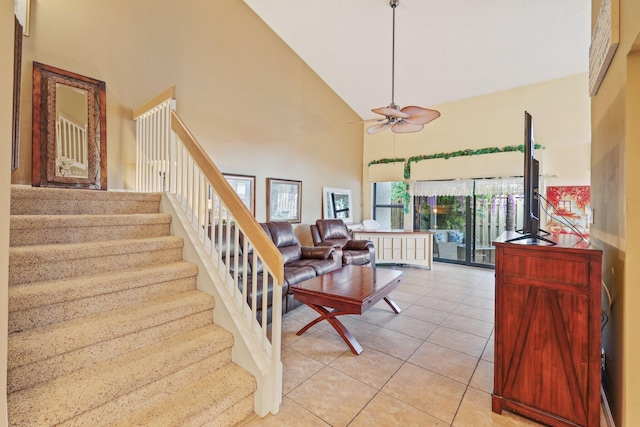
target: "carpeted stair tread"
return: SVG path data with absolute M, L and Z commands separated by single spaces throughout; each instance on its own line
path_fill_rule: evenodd
M 175 319 L 204 311 L 212 310 L 214 306 L 214 298 L 203 292 L 195 290 L 177 295 L 166 297 L 118 310 L 111 311 L 76 319 L 31 330 L 17 332 L 9 335 L 8 344 L 9 352 L 11 356 L 8 360 L 8 368 L 12 368 L 48 358 L 91 345 L 101 341 L 113 341 L 112 345 L 116 345 L 119 338 L 143 329 L 150 328 Z
M 37 257 L 37 261 L 61 261 L 71 259 L 78 259 L 86 257 L 97 257 L 118 254 L 139 252 L 145 250 L 164 249 L 168 247 L 182 247 L 183 243 L 181 238 L 174 236 L 164 236 L 159 237 L 140 239 L 130 239 L 83 243 L 74 243 L 54 245 L 34 245 L 10 248 L 10 253 L 11 261 L 27 261 L 33 257 Z
M 27 309 L 45 304 L 54 304 L 70 300 L 117 292 L 135 287 L 149 286 L 156 283 L 188 277 L 198 274 L 198 265 L 184 261 L 179 261 L 160 265 L 139 267 L 125 270 L 112 271 L 96 275 L 67 278 L 56 280 L 14 285 L 9 288 L 9 312 Z
M 23 246 L 9 248 L 9 284 L 31 283 L 37 281 L 53 280 L 63 278 L 91 274 L 97 274 L 118 269 L 131 268 L 143 265 L 152 265 L 178 261 L 182 259 L 182 250 L 184 242 L 181 238 L 174 236 L 161 237 L 66 244 Z
M 84 347 L 42 360 L 12 368 L 7 371 L 7 389 L 10 393 L 48 381 L 56 377 L 64 375 L 92 364 L 101 363 L 112 358 L 119 357 L 147 346 L 153 343 L 212 324 L 212 313 L 207 310 L 166 322 L 151 328 L 144 329 L 119 337 L 114 344 L 114 340 L 102 341 L 97 336 L 97 341 L 88 346 Z
M 128 306 L 152 299 L 175 294 L 196 288 L 197 265 L 191 263 L 180 261 L 157 266 L 145 267 L 111 272 L 90 276 L 85 276 L 42 282 L 14 285 L 9 288 L 8 296 L 9 302 L 9 333 L 68 320 L 74 318 L 98 313 L 105 310 L 111 310 Z
M 22 186 L 11 186 L 11 198 L 10 215 L 63 215 L 86 214 L 120 214 L 143 213 L 158 213 L 161 197 L 160 193 L 142 193 L 50 188 Z
M 7 347 L 7 411 L 9 426 L 105 426 L 109 425 L 222 426 L 239 425 L 254 416 L 256 381 L 251 374 L 231 361 L 233 335 L 213 323 L 214 297 L 197 289 L 198 266 L 183 260 L 183 239 L 171 235 L 171 216 L 160 212 L 162 194 L 102 191 L 13 185 L 11 189 L 8 286 L 9 332 Z
M 56 425 L 120 397 L 151 385 L 160 380 L 205 359 L 214 360 L 218 368 L 230 362 L 233 339 L 231 334 L 218 326 L 212 324 L 188 333 L 165 340 L 127 355 L 62 376 L 37 386 L 16 392 L 9 395 L 10 418 L 15 425 Z M 121 414 L 129 412 L 135 408 L 120 408 Z M 168 385 L 167 392 L 176 386 Z M 212 358 L 217 353 L 220 357 Z
M 119 419 L 127 416 L 128 412 L 123 411 L 123 408 L 130 408 L 134 411 L 144 408 L 164 400 L 173 394 L 173 390 L 179 389 L 215 371 L 229 363 L 227 353 L 220 352 L 188 366 L 176 372 L 138 389 L 109 401 L 100 406 L 87 411 L 65 422 L 58 424 L 59 427 L 66 426 L 90 426 L 94 427 L 105 426 L 112 426 Z M 253 401 L 250 405 L 253 409 Z
M 168 235 L 171 221 L 171 216 L 167 214 L 155 213 L 148 214 L 94 215 L 12 215 L 10 219 L 10 247 L 41 244 L 75 243 L 79 242 L 154 237 Z
M 231 426 L 245 419 L 253 413 L 253 399 L 252 394 L 256 388 L 255 379 L 243 369 L 234 364 L 229 364 L 210 374 L 205 376 L 168 396 L 162 401 L 120 419 L 112 427 L 147 426 L 191 426 L 212 425 L 215 419 L 215 425 Z M 250 406 L 244 405 L 233 407 L 238 402 L 242 402 L 247 397 L 251 397 Z

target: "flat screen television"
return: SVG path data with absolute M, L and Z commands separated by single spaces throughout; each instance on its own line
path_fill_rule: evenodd
M 510 242 L 526 240 L 533 244 L 556 244 L 543 236 L 540 234 L 549 235 L 549 233 L 540 229 L 540 200 L 538 196 L 539 188 L 539 162 L 534 156 L 535 144 L 533 132 L 533 120 L 531 115 L 525 110 L 524 125 L 524 183 L 523 224 L 522 230 L 517 231 L 522 235 L 506 241 Z

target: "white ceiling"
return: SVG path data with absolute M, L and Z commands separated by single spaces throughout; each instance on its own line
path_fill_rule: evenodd
M 396 10 L 395 101 L 399 106 L 416 105 L 425 107 L 572 75 L 588 72 L 588 51 L 590 42 L 591 2 L 584 0 L 401 0 Z M 391 101 L 392 10 L 388 0 L 244 0 L 334 91 L 364 119 L 376 117 L 371 108 L 387 106 Z

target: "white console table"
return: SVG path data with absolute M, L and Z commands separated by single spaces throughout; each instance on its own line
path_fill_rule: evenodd
M 384 263 L 403 264 L 424 267 L 432 270 L 433 258 L 433 232 L 415 232 L 399 230 L 386 231 L 382 230 L 375 231 L 353 230 L 353 238 L 357 240 L 369 240 L 374 243 L 376 252 L 376 263 Z

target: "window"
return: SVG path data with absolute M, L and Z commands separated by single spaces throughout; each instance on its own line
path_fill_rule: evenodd
M 382 182 L 380 183 L 374 183 L 373 192 L 373 219 L 377 221 L 383 229 L 404 229 L 404 210 L 405 184 L 402 182 Z
M 522 180 L 518 178 L 504 178 L 502 179 L 490 179 L 446 181 L 427 181 L 412 183 L 414 230 L 419 231 L 432 231 L 434 235 L 434 258 L 441 261 L 483 266 L 493 266 L 495 262 L 495 249 L 491 243 L 505 231 L 512 231 L 522 228 L 521 212 L 523 211 Z

